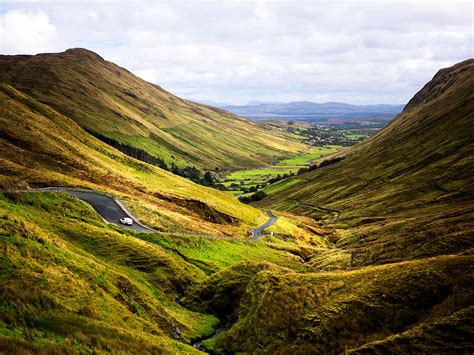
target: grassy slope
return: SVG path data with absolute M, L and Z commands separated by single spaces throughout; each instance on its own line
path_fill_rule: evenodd
M 21 192 L 0 194 L 0 331 L 0 347 L 3 351 L 14 352 L 24 349 L 49 353 L 61 351 L 65 353 L 79 352 L 106 351 L 186 353 L 196 351 L 188 345 L 191 339 L 212 333 L 218 321 L 214 316 L 188 310 L 175 300 L 185 294 L 187 288 L 206 279 L 206 275 L 218 272 L 230 264 L 266 259 L 285 268 L 303 269 L 301 265 L 290 258 L 283 252 L 272 249 L 261 243 L 246 244 L 238 241 L 222 240 L 211 241 L 200 238 L 174 238 L 156 235 L 142 235 L 105 225 L 90 206 L 65 194 Z
M 473 194 L 474 178 L 472 167 L 474 163 L 474 145 L 472 141 L 474 134 L 474 60 L 469 60 L 439 72 L 410 102 L 402 113 L 376 135 L 364 143 L 350 150 L 343 161 L 297 177 L 294 184 L 290 179 L 276 189 L 276 193 L 258 205 L 281 209 L 318 218 L 326 218 L 328 223 L 350 231 L 346 245 L 353 253 L 353 262 L 357 264 L 371 264 L 445 253 L 468 249 L 473 245 L 474 226 L 472 222 L 474 214 Z
M 39 101 L 47 104 L 57 111 L 72 119 L 81 126 L 99 132 L 122 142 L 145 150 L 151 154 L 164 158 L 167 163 L 174 162 L 178 165 L 195 165 L 202 168 L 230 168 L 235 169 L 259 166 L 303 149 L 302 145 L 286 138 L 285 133 L 279 130 L 266 128 L 262 125 L 217 109 L 183 100 L 162 89 L 135 76 L 128 71 L 110 62 L 104 61 L 99 55 L 84 49 L 73 49 L 62 53 L 31 56 L 0 56 L 0 82 L 8 83 Z
M 403 220 L 395 218 L 402 202 L 389 199 L 390 213 L 382 216 L 387 222 L 382 227 L 373 216 L 362 225 L 358 213 L 345 210 L 334 228 L 301 216 L 297 219 L 302 229 L 289 222 L 295 217 L 285 213 L 272 229 L 276 236 L 251 244 L 236 241 L 135 234 L 105 225 L 89 206 L 66 195 L 47 193 L 0 193 L 0 275 L 2 286 L 0 290 L 0 347 L 10 352 L 26 349 L 35 352 L 71 351 L 92 352 L 192 352 L 189 340 L 212 333 L 218 321 L 229 321 L 229 328 L 205 344 L 217 351 L 237 352 L 328 353 L 347 350 L 358 352 L 435 352 L 451 350 L 472 352 L 473 259 L 462 236 L 469 232 L 469 202 L 449 193 L 436 201 L 437 194 L 422 195 L 433 202 L 411 206 Z M 88 135 L 61 114 L 6 85 L 2 85 L 0 92 L 1 146 L 0 166 L 3 186 L 18 186 L 24 181 L 33 184 L 64 184 L 99 188 L 119 194 L 146 219 L 158 227 L 180 224 L 199 231 L 210 230 L 237 233 L 263 216 L 257 210 L 238 204 L 232 197 L 200 186 L 124 156 Z M 441 218 L 428 229 L 433 238 L 420 228 L 412 239 L 404 238 L 402 220 L 409 229 L 427 217 L 439 208 Z M 408 241 L 405 255 L 396 244 L 370 244 L 380 237 L 387 242 Z M 324 174 L 356 158 L 347 157 L 343 162 L 315 173 L 325 182 Z M 222 223 L 223 213 L 240 219 L 240 224 Z M 373 174 L 384 172 L 367 162 L 366 166 Z M 429 138 L 449 145 L 440 133 Z M 459 225 L 446 228 L 447 218 Z M 371 236 L 363 235 L 363 227 L 370 228 Z M 341 185 L 332 194 L 345 194 Z M 462 101 L 462 96 L 448 89 L 454 97 Z M 414 251 L 410 249 L 417 242 L 423 246 Z M 355 199 L 360 212 L 364 201 Z M 460 177 L 453 184 L 464 187 Z M 396 258 L 419 259 L 396 262 Z M 374 262 L 384 265 L 360 267 Z M 457 210 L 465 214 L 447 216 Z M 328 211 L 319 209 L 319 213 L 328 215 Z M 197 212 L 206 209 L 205 217 Z M 213 215 L 214 223 L 205 220 Z M 363 152 L 362 147 L 352 153 Z M 441 254 L 430 258 L 420 257 Z
M 213 315 L 193 312 L 175 301 L 185 295 L 188 288 L 206 280 L 207 276 L 239 263 L 259 263 L 263 260 L 283 267 L 301 271 L 312 268 L 301 264 L 304 240 L 287 244 L 278 239 L 271 244 L 160 235 L 141 235 L 105 224 L 90 206 L 67 195 L 54 193 L 11 192 L 0 194 L 0 340 L 0 348 L 8 352 L 29 351 L 35 353 L 108 351 L 185 353 L 196 351 L 188 345 L 192 339 L 212 333 L 219 320 Z M 131 159 L 89 135 L 71 120 L 8 85 L 0 84 L 0 185 L 9 191 L 30 186 L 59 185 L 78 186 L 103 190 L 120 196 L 144 221 L 157 228 L 215 234 L 243 235 L 249 226 L 262 223 L 267 218 L 261 211 L 240 203 L 228 194 L 206 188 L 147 164 Z M 308 238 L 312 234 L 290 223 L 275 228 L 279 235 L 295 234 L 298 238 Z
M 248 226 L 260 224 L 267 219 L 262 212 L 252 207 L 239 203 L 234 197 L 216 190 L 203 187 L 155 167 L 137 161 L 124 155 L 87 134 L 71 120 L 29 97 L 6 85 L 0 85 L 0 123 L 2 127 L 0 134 L 0 177 L 4 185 L 26 182 L 32 186 L 79 186 L 107 191 L 121 196 L 143 221 L 161 230 L 197 231 L 203 233 L 215 235 L 227 234 L 235 236 L 244 235 Z
M 271 197 L 262 201 L 261 205 L 285 209 L 317 219 L 313 232 L 334 243 L 332 248 L 315 246 L 302 255 L 306 266 L 320 271 L 305 273 L 265 264 L 233 267 L 213 275 L 189 291 L 185 300 L 188 306 L 202 312 L 212 312 L 230 321 L 230 328 L 204 343 L 216 352 L 261 351 L 276 353 L 336 353 L 345 351 L 359 353 L 429 353 L 450 352 L 469 353 L 474 350 L 472 338 L 474 309 L 472 240 L 473 232 L 473 111 L 474 61 L 470 60 L 442 71 L 408 104 L 406 110 L 386 128 L 367 142 L 351 150 L 342 162 L 299 176 L 296 184 L 286 182 L 278 186 Z M 234 306 L 229 310 L 221 306 L 223 301 Z
M 238 295 L 239 303 L 230 316 L 234 323 L 230 329 L 220 334 L 217 338 L 207 342 L 209 346 L 230 353 L 241 351 L 252 352 L 262 351 L 281 354 L 340 353 L 353 350 L 363 353 L 389 353 L 398 352 L 402 353 L 467 352 L 474 349 L 471 337 L 473 329 L 472 319 L 474 294 L 473 289 L 473 256 L 443 256 L 434 258 L 390 264 L 350 271 L 300 274 L 287 269 L 264 266 L 248 268 L 246 277 L 233 277 L 234 283 L 218 274 L 201 285 L 194 293 L 190 293 L 188 302 L 196 305 L 196 309 L 222 311 L 221 301 L 225 295 Z M 227 276 L 231 277 L 231 270 L 227 270 Z

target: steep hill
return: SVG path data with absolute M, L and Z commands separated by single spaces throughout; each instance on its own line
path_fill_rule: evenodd
M 235 169 L 258 166 L 303 148 L 300 144 L 285 138 L 283 133 L 277 130 L 270 131 L 256 123 L 221 110 L 181 99 L 155 85 L 142 80 L 125 69 L 105 60 L 93 52 L 83 49 L 70 49 L 62 53 L 27 56 L 0 56 L 0 82 L 7 83 L 37 100 L 48 105 L 60 113 L 74 120 L 79 126 L 106 136 L 126 145 L 144 150 L 153 156 L 164 159 L 168 165 L 174 163 L 181 167 L 189 165 L 207 169 L 221 168 Z
M 299 176 L 293 181 L 283 181 L 275 194 L 259 203 L 263 206 L 292 211 L 296 213 L 319 218 L 325 217 L 330 224 L 342 229 L 350 228 L 349 239 L 340 242 L 353 253 L 353 263 L 364 264 L 456 252 L 472 249 L 474 232 L 474 142 L 474 60 L 468 60 L 446 69 L 440 70 L 428 84 L 414 96 L 402 112 L 384 129 L 367 141 L 347 152 L 344 160 Z
M 200 231 L 213 235 L 229 234 L 235 236 L 245 234 L 248 225 L 256 225 L 266 219 L 264 214 L 255 208 L 239 203 L 235 198 L 225 193 L 198 185 L 163 170 L 128 157 L 88 134 L 73 121 L 43 104 L 7 85 L 0 84 L 0 181 L 5 186 L 27 184 L 33 187 L 50 186 L 75 186 L 96 189 L 117 194 L 146 222 L 160 230 Z
M 469 60 L 441 71 L 411 100 L 403 112 L 375 137 L 345 153 L 344 158 L 294 178 L 282 181 L 268 190 L 274 193 L 257 204 L 269 208 L 284 210 L 314 218 L 324 230 L 332 230 L 327 239 L 333 243 L 332 248 L 322 249 L 305 256 L 305 265 L 314 268 L 309 272 L 303 273 L 281 268 L 235 266 L 211 276 L 188 292 L 184 302 L 196 310 L 217 314 L 231 322 L 230 328 L 204 343 L 211 349 L 234 353 L 238 351 L 300 354 L 315 353 L 468 353 L 474 350 L 472 338 L 474 311 L 473 275 L 474 213 L 473 185 L 474 181 L 474 127 L 474 60 Z M 223 298 L 229 304 L 234 307 L 223 307 Z
M 126 156 L 87 133 L 72 120 L 44 104 L 6 84 L 0 84 L 0 284 L 0 352 L 15 353 L 59 353 L 126 352 L 193 353 L 198 351 L 191 346 L 193 339 L 212 334 L 219 321 L 215 315 L 191 311 L 180 303 L 188 288 L 205 280 L 208 276 L 237 263 L 257 263 L 265 260 L 273 265 L 300 270 L 307 268 L 293 255 L 262 244 L 241 242 L 237 237 L 245 235 L 248 228 L 266 221 L 266 215 L 257 209 L 240 203 L 231 195 L 198 185 L 161 169 Z M 65 194 L 46 192 L 29 192 L 28 188 L 41 186 L 74 186 L 96 189 L 117 195 L 145 222 L 158 230 L 195 232 L 213 235 L 230 235 L 233 239 L 185 237 L 157 234 L 140 234 L 105 224 L 98 214 L 88 205 Z

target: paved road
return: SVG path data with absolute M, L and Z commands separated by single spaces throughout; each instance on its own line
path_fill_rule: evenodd
M 99 215 L 101 215 L 104 220 L 108 222 L 127 229 L 131 229 L 140 232 L 152 233 L 158 231 L 140 224 L 136 218 L 129 212 L 125 208 L 121 202 L 107 195 L 92 191 L 77 190 L 72 188 L 50 187 L 51 188 L 38 189 L 35 191 L 42 191 L 65 192 L 90 204 Z M 119 220 L 124 217 L 132 218 L 134 222 L 131 226 L 121 224 Z
M 251 241 L 255 241 L 262 237 L 265 229 L 271 226 L 277 221 L 278 217 L 274 216 L 271 211 L 265 211 L 269 218 L 264 224 L 255 228 L 250 229 L 250 231 L 253 235 L 252 237 L 247 240 Z
M 137 218 L 128 211 L 121 201 L 98 191 L 80 189 L 57 187 L 48 187 L 34 190 L 39 192 L 44 191 L 61 192 L 65 192 L 90 204 L 94 209 L 106 222 L 114 224 L 123 228 L 134 230 L 138 232 L 153 233 L 157 232 L 164 234 L 186 236 L 193 236 L 209 238 L 232 239 L 236 239 L 230 237 L 193 234 L 174 232 L 159 232 L 140 223 Z M 266 211 L 269 218 L 265 223 L 260 226 L 250 229 L 252 236 L 248 241 L 255 241 L 262 237 L 264 230 L 272 225 L 277 221 L 278 217 L 274 216 L 270 211 Z M 121 224 L 119 220 L 124 217 L 130 217 L 134 222 L 131 226 Z

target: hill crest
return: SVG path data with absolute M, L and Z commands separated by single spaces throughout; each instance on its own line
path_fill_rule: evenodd
M 470 249 L 474 245 L 472 220 L 474 216 L 474 172 L 472 168 L 474 164 L 474 93 L 474 61 L 469 60 L 439 72 L 434 79 L 418 92 L 405 110 L 379 132 L 363 143 L 346 151 L 344 160 L 298 176 L 288 181 L 281 181 L 276 193 L 256 204 L 263 207 L 288 210 L 297 214 L 326 219 L 326 223 L 348 227 L 356 237 L 344 247 L 354 250 L 354 263 L 384 262 L 450 252 L 454 253 Z
M 145 151 L 154 156 L 162 159 L 169 165 L 175 164 L 180 167 L 191 166 L 207 169 L 223 168 L 228 169 L 235 169 L 259 166 L 276 158 L 281 158 L 303 149 L 303 145 L 295 141 L 283 131 L 270 129 L 251 121 L 220 110 L 181 99 L 157 85 L 144 81 L 129 71 L 113 63 L 86 49 L 76 48 L 60 53 L 41 54 L 33 56 L 0 56 L 0 81 L 10 85 L 72 119 L 82 127 L 105 136 L 118 142 Z
M 453 85 L 454 85 L 457 80 L 464 77 L 462 74 L 470 70 L 474 67 L 474 59 L 468 59 L 452 66 L 452 67 L 440 69 L 434 76 L 406 105 L 405 110 L 410 109 L 436 99 Z

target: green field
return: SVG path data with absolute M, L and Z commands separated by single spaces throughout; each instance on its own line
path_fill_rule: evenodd
M 357 140 L 368 138 L 368 135 L 364 134 L 346 134 L 345 137 L 350 139 Z
M 258 169 L 253 169 L 239 170 L 227 175 L 222 183 L 231 194 L 238 195 L 244 193 L 244 190 L 260 184 L 266 184 L 268 180 L 278 176 L 289 175 L 295 173 L 301 168 L 308 166 L 313 162 L 323 157 L 343 149 L 341 146 L 326 146 L 324 147 L 313 147 L 302 153 L 293 156 L 287 159 L 278 162 L 273 165 L 269 165 Z
M 276 166 L 297 167 L 302 167 L 306 166 L 311 163 L 311 162 L 324 156 L 332 153 L 342 148 L 343 147 L 339 147 L 334 146 L 330 147 L 315 147 L 311 148 L 308 152 L 296 155 L 294 157 L 284 160 L 283 160 L 276 164 Z

